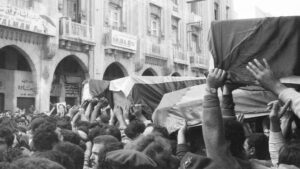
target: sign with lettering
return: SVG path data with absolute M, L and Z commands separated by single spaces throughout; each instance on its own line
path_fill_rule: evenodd
M 20 9 L 15 7 L 7 6 L 0 6 L 0 25 L 17 29 L 19 29 L 36 33 L 49 35 L 54 37 L 56 33 L 56 29 L 54 24 L 49 17 L 44 16 L 37 14 L 32 11 L 24 9 Z
M 79 92 L 80 94 L 79 89 L 79 85 L 76 83 L 65 83 L 65 93 L 66 97 L 79 97 Z
M 16 97 L 35 97 L 37 92 L 37 89 L 34 81 L 33 80 L 32 73 L 30 72 L 19 71 L 15 71 L 15 91 Z
M 121 32 L 113 30 L 111 32 L 111 45 L 114 46 L 123 48 L 135 51 L 137 50 L 137 38 L 136 36 Z

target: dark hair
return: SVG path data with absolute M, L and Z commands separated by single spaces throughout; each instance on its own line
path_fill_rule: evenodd
M 62 131 L 61 129 L 61 133 L 63 137 L 63 140 L 66 141 L 70 142 L 74 144 L 79 145 L 80 143 L 80 136 L 72 131 L 71 130 L 67 130 L 63 129 Z
M 295 165 L 296 167 L 300 167 L 300 144 L 298 139 L 297 141 L 293 141 L 282 146 L 279 152 L 279 155 L 278 164 Z
M 246 157 L 245 151 L 243 146 L 244 144 L 245 139 L 245 135 L 243 127 L 241 123 L 235 120 L 226 119 L 228 120 L 224 120 L 225 138 L 226 140 L 230 141 L 230 151 L 233 156 L 241 159 L 245 159 Z
M 128 143 L 125 147 L 125 149 L 129 149 L 134 150 L 145 153 L 146 155 L 152 159 L 158 164 L 159 168 L 178 168 L 179 164 L 178 160 L 172 156 L 172 149 L 169 140 L 164 138 L 164 137 L 153 134 L 150 134 L 150 135 L 138 137 L 134 142 Z
M 115 126 L 107 125 L 103 124 L 102 126 L 97 126 L 92 129 L 91 130 L 89 133 L 89 139 L 92 140 L 98 136 L 103 135 L 109 135 L 113 136 L 119 140 L 120 142 L 121 140 L 121 134 L 120 130 L 116 127 Z
M 62 129 L 72 130 L 72 128 L 71 124 L 69 120 L 65 118 L 59 118 L 57 122 L 57 127 L 61 128 Z
M 100 151 L 98 155 L 98 168 L 101 169 L 106 168 L 104 167 L 106 156 L 106 154 L 112 151 L 123 149 L 123 144 L 115 138 L 112 136 L 106 135 L 102 135 L 104 136 L 99 136 L 94 139 L 94 144 L 102 144 L 104 145 L 102 149 L 100 149 Z
M 255 158 L 257 158 L 259 160 L 270 160 L 270 155 L 269 151 L 268 138 L 265 134 L 261 133 L 253 133 L 246 140 L 249 146 L 249 148 L 255 148 Z
M 33 141 L 32 139 L 33 145 L 36 151 L 42 151 L 51 150 L 55 144 L 59 142 L 59 139 L 57 134 L 55 131 L 56 127 L 54 126 L 50 123 L 45 123 L 47 124 L 43 124 L 37 129 L 36 130 L 33 135 Z
M 170 136 L 166 128 L 158 125 L 152 124 L 149 126 L 153 127 L 153 131 L 152 132 L 153 134 L 157 134 L 165 138 L 169 139 Z
M 69 142 L 60 142 L 54 146 L 53 150 L 62 152 L 66 154 L 72 159 L 74 163 L 75 169 L 82 169 L 84 164 L 84 151 L 78 146 Z
M 9 148 L 4 152 L 3 153 L 3 159 L 1 159 L 5 162 L 9 162 L 10 163 L 18 159 L 23 157 L 23 154 L 21 149 L 17 148 Z
M 37 158 L 32 157 L 28 158 L 23 158 L 13 162 L 12 165 L 13 165 L 12 169 L 65 169 L 64 167 L 57 163 L 49 160 L 45 158 Z
M 131 121 L 129 125 L 127 127 L 124 132 L 125 132 L 126 136 L 131 139 L 134 139 L 144 132 L 144 131 L 146 127 L 144 123 L 140 121 L 136 120 L 132 120 L 134 121 Z
M 13 133 L 12 132 L 9 128 L 2 126 L 0 128 L 0 137 L 4 138 L 5 142 L 8 147 L 11 147 L 13 143 L 14 137 Z
M 33 156 L 35 157 L 39 157 L 46 158 L 52 161 L 56 162 L 61 165 L 65 167 L 67 169 L 74 169 L 74 163 L 72 159 L 64 153 L 63 153 L 59 151 L 48 150 L 50 151 L 38 152 L 34 153 Z

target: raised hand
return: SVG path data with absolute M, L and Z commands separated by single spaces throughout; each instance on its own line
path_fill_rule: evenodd
M 260 62 L 256 59 L 255 58 L 253 62 L 249 62 L 246 68 L 248 69 L 248 70 L 255 78 L 265 89 L 269 90 L 278 95 L 281 91 L 285 89 L 286 87 L 280 83 L 279 79 L 276 78 L 274 74 L 266 60 L 267 59 L 263 59 L 263 63 Z
M 211 70 L 208 75 L 207 80 L 207 86 L 210 88 L 214 88 L 216 89 L 224 85 L 226 79 L 226 75 L 227 75 L 226 71 L 225 71 L 221 69 L 216 68 L 212 70 Z

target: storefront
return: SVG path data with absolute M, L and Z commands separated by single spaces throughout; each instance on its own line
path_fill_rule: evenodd
M 82 83 L 87 77 L 85 75 L 87 68 L 83 68 L 80 63 L 76 60 L 76 56 L 68 56 L 62 60 L 58 65 L 55 71 L 52 86 L 50 97 L 50 101 L 53 105 L 53 103 L 66 102 L 66 104 L 71 105 L 71 106 L 80 103 Z
M 7 46 L 0 49 L 1 63 L 0 66 L 0 111 L 7 110 L 12 110 L 10 111 L 16 110 L 16 108 L 29 110 L 29 107 L 35 106 L 35 99 L 37 92 L 36 83 L 33 76 L 32 69 L 30 65 L 26 59 L 19 50 L 11 46 Z

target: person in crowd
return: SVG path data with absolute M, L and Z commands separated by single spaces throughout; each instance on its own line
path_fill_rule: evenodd
M 132 142 L 125 145 L 125 149 L 130 150 L 135 150 L 141 152 L 142 152 L 152 159 L 157 163 L 159 169 L 167 168 L 172 169 L 178 168 L 179 166 L 179 160 L 173 155 L 172 154 L 172 149 L 169 140 L 162 137 L 159 135 L 152 134 L 145 136 L 141 136 Z
M 0 126 L 0 159 L 3 159 L 3 153 L 9 149 L 12 145 L 13 144 L 14 136 L 10 129 L 7 128 L 2 126 L 1 128 Z
M 93 139 L 93 145 L 90 157 L 90 166 L 95 169 L 100 165 L 101 165 L 101 161 L 104 161 L 106 154 L 107 153 L 111 151 L 118 150 L 123 148 L 123 144 L 116 138 L 110 135 L 102 135 Z M 100 164 L 99 162 L 100 160 Z
M 84 150 L 77 145 L 73 144 L 69 142 L 61 142 L 57 144 L 56 144 L 53 149 L 55 151 L 59 151 L 66 154 L 73 160 L 74 164 L 74 169 L 83 169 L 84 163 Z
M 72 143 L 76 145 L 80 145 L 81 138 L 80 137 L 80 136 L 71 130 L 68 130 L 64 129 L 62 130 L 61 131 L 62 137 L 62 141 L 66 141 Z
M 235 120 L 235 114 L 232 119 L 231 117 L 234 112 L 234 104 L 228 104 L 222 105 L 222 111 L 221 108 L 220 103 L 218 95 L 218 89 L 224 86 L 227 76 L 226 71 L 216 68 L 209 72 L 207 79 L 206 93 L 204 97 L 203 110 L 203 124 L 202 126 L 204 139 L 206 147 L 207 157 L 212 159 L 219 165 L 225 168 L 237 169 L 242 168 L 253 168 L 251 169 L 259 168 L 263 168 L 265 167 L 256 163 L 251 163 L 246 157 L 245 151 L 243 145 L 245 138 L 244 132 L 242 124 Z M 223 98 L 226 98 L 225 94 L 223 92 Z M 223 113 L 224 119 L 223 121 L 222 115 Z
M 32 139 L 34 150 L 37 151 L 43 151 L 52 150 L 53 146 L 59 142 L 60 140 L 58 134 L 56 130 L 56 126 L 54 124 L 50 123 L 43 123 L 45 124 L 41 124 L 35 131 L 33 135 L 33 141 Z
M 144 123 L 138 120 L 133 120 L 133 122 L 132 120 L 126 128 L 124 132 L 125 132 L 126 136 L 132 140 L 136 139 L 139 135 L 143 134 L 143 133 L 145 129 L 146 128 Z
M 249 159 L 254 160 L 259 163 L 268 167 L 272 167 L 273 166 L 270 160 L 271 160 L 270 157 L 268 141 L 269 141 L 268 137 L 262 133 L 253 133 L 245 140 L 244 144 L 244 148 Z

